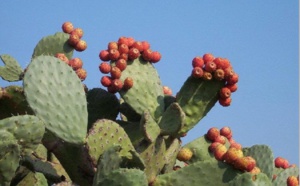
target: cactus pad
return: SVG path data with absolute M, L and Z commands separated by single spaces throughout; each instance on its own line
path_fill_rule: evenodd
M 256 161 L 256 166 L 260 168 L 261 172 L 265 173 L 269 178 L 270 179 L 272 179 L 274 167 L 273 159 L 274 159 L 272 151 L 267 145 L 255 145 L 249 148 L 243 148 L 243 152 L 244 156 L 249 156 L 253 157 Z
M 101 119 L 96 122 L 89 131 L 86 140 L 86 145 L 90 156 L 94 165 L 96 166 L 99 158 L 103 153 L 105 151 L 114 145 L 118 145 L 118 144 L 122 146 L 122 150 L 120 152 L 120 156 L 130 157 L 132 156 L 130 152 L 128 151 L 133 150 L 134 150 L 134 148 L 129 138 L 122 127 L 121 127 L 116 123 L 110 120 L 105 119 Z
M 213 80 L 208 81 L 194 78 L 191 75 L 185 82 L 178 93 L 176 97 L 178 103 L 186 115 L 185 123 L 183 127 L 180 131 L 181 134 L 188 132 L 192 128 L 206 115 L 215 104 L 218 99 L 218 93 L 220 89 L 224 86 L 225 82 L 221 81 Z
M 198 186 L 219 185 L 224 185 L 224 186 L 228 185 L 228 182 L 234 179 L 238 175 L 241 173 L 237 170 L 232 168 L 233 167 L 224 163 L 213 159 L 211 160 L 199 161 L 184 167 L 176 171 L 171 172 L 167 174 L 159 175 L 153 184 L 153 186 L 180 186 L 184 185 L 193 186 Z
M 266 174 L 262 173 L 258 174 L 245 173 L 238 176 L 233 180 L 229 183 L 229 186 L 272 186 L 272 184 L 270 180 Z
M 178 103 L 172 103 L 165 111 L 162 116 L 161 120 L 159 122 L 159 126 L 161 129 L 161 134 L 163 135 L 167 135 L 176 136 L 178 132 L 183 126 L 183 125 L 185 118 L 185 114 L 182 110 Z
M 53 35 L 47 36 L 41 39 L 36 46 L 33 53 L 32 58 L 42 55 L 49 55 L 54 56 L 58 53 L 63 53 L 69 58 L 67 59 L 71 59 L 73 54 L 74 48 L 73 48 L 68 44 L 69 34 L 64 33 L 60 32 L 58 32 Z
M 162 87 L 160 79 L 156 70 L 150 62 L 144 61 L 141 57 L 129 62 L 128 60 L 126 69 L 122 73 L 121 80 L 124 81 L 128 77 L 132 77 L 134 84 L 132 88 L 126 91 L 120 91 L 120 95 L 124 100 L 127 103 L 140 115 L 147 109 L 149 110 L 153 118 L 156 120 L 161 116 L 164 110 L 164 96 Z
M 20 145 L 22 154 L 29 154 L 33 152 L 41 142 L 42 138 L 44 134 L 45 130 L 44 124 L 35 116 L 26 115 L 23 115 L 19 116 L 15 116 L 1 120 L 0 121 L 0 129 L 8 132 L 12 134 L 14 136 L 16 144 Z
M 140 122 L 141 128 L 141 130 L 143 134 L 145 139 L 149 142 L 154 142 L 160 133 L 160 127 L 159 129 L 158 125 L 152 117 L 149 112 L 145 111 Z
M 46 128 L 58 137 L 67 142 L 74 143 L 83 143 L 87 128 L 87 104 L 84 90 L 80 80 L 72 69 L 72 68 L 57 58 L 50 56 L 38 56 L 31 61 L 25 74 L 23 83 L 24 87 L 25 95 L 30 106 L 38 117 L 44 121 Z
M 19 81 L 21 78 L 21 74 L 22 76 L 23 71 L 19 64 L 18 63 L 14 58 L 9 55 L 5 54 L 1 55 L 0 56 L 1 59 L 5 65 L 4 67 L 0 66 L 0 77 L 2 77 L 2 79 L 12 82 L 13 81 Z

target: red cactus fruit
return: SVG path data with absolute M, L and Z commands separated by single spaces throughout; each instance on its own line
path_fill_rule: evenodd
M 214 141 L 214 142 L 218 142 L 222 144 L 225 144 L 226 142 L 226 138 L 225 137 L 220 135 L 221 136 L 216 137 Z
M 74 34 L 79 35 L 77 36 L 81 39 L 84 33 L 82 29 L 80 28 L 76 28 L 72 30 L 71 34 Z
M 135 41 L 132 45 L 131 47 L 133 47 L 139 50 L 139 52 L 142 52 L 144 48 L 143 47 L 142 43 L 139 41 Z
M 114 66 L 115 67 L 112 67 L 110 72 L 112 79 L 119 79 L 121 76 L 121 71 L 118 67 Z
M 213 155 L 214 153 L 214 156 L 217 160 L 222 161 L 224 160 L 224 155 L 225 155 L 227 151 L 227 147 L 225 145 L 221 144 L 219 145 L 217 145 L 215 149 Z
M 151 49 L 147 49 L 145 50 L 144 50 L 142 54 L 142 58 L 146 61 L 150 61 L 151 59 L 152 50 Z
M 232 135 L 232 131 L 231 131 L 230 127 L 226 126 L 224 128 L 223 126 L 220 130 L 220 135 L 221 135 L 227 138 L 227 139 L 231 139 Z
M 203 77 L 203 79 L 209 81 L 210 79 L 211 81 L 213 77 L 211 73 L 204 70 L 203 73 L 202 79 Z
M 225 87 L 221 88 L 221 90 L 219 91 L 219 95 L 221 99 L 225 99 L 230 97 L 231 96 L 231 92 L 229 88 Z
M 120 91 L 121 90 L 123 86 L 123 82 L 119 79 L 113 79 L 111 85 L 112 88 L 116 91 Z
M 129 47 L 127 45 L 123 44 L 122 44 L 120 45 L 119 45 L 118 49 L 120 53 L 121 54 L 125 53 L 126 55 L 129 51 Z
M 211 141 L 214 142 L 216 138 L 220 136 L 220 132 L 218 128 L 214 127 L 213 127 L 209 129 L 206 134 L 206 138 Z
M 122 71 L 126 69 L 127 65 L 127 64 L 126 60 L 122 59 L 118 59 L 116 63 L 116 67 L 117 67 Z
M 208 53 L 204 54 L 202 58 L 203 58 L 205 64 L 208 62 L 212 61 L 216 58 L 212 55 L 213 54 Z
M 123 89 L 126 90 L 130 90 L 128 89 L 132 88 L 133 84 L 133 79 L 131 77 L 127 77 L 124 81 Z
M 111 86 L 107 87 L 107 91 L 113 94 L 115 94 L 117 91 L 114 86 L 110 85 Z
M 237 83 L 239 78 L 238 74 L 235 73 L 231 76 L 233 77 L 231 77 L 227 80 L 227 84 L 232 85 L 232 84 L 236 84 Z
M 116 49 L 110 49 L 109 52 L 109 56 L 110 60 L 118 60 L 120 55 L 120 52 Z
M 80 79 L 82 81 L 84 81 L 86 79 L 87 75 L 86 69 L 85 71 L 83 68 L 80 68 L 75 71 L 77 75 Z
M 139 50 L 133 47 L 131 49 L 130 47 L 128 54 L 128 58 L 129 60 L 133 60 L 139 57 L 140 55 L 140 54 Z
M 111 65 L 107 62 L 102 62 L 101 64 L 100 62 L 99 68 L 100 72 L 105 73 L 103 74 L 108 74 L 111 70 Z
M 204 65 L 204 60 L 201 58 L 203 57 L 197 56 L 195 58 L 194 57 L 192 61 L 192 65 L 195 69 L 195 67 L 200 67 L 201 69 Z
M 224 70 L 229 67 L 231 66 L 231 65 L 228 59 L 224 58 L 222 58 L 218 57 L 213 60 L 217 66 L 217 68 L 223 69 Z
M 192 158 L 193 154 L 193 152 L 188 148 L 184 148 L 184 147 L 180 149 L 177 155 L 177 159 L 181 161 L 188 161 Z
M 204 69 L 206 70 L 204 71 L 210 72 L 214 72 L 215 71 L 217 67 L 215 63 L 212 61 L 206 63 Z
M 227 67 L 229 68 L 224 69 L 224 75 L 225 79 L 229 79 L 234 75 L 234 71 L 233 71 L 232 67 Z
M 57 58 L 63 61 L 67 64 L 69 64 L 69 60 L 64 53 L 58 53 L 54 56 Z
M 64 22 L 62 26 L 62 29 L 64 33 L 66 33 L 70 34 L 73 30 L 74 28 L 72 23 L 70 22 Z
M 74 47 L 75 50 L 79 52 L 81 52 L 85 50 L 86 50 L 87 46 L 87 45 L 86 41 L 82 40 L 80 40 Z
M 256 165 L 256 163 L 255 159 L 254 159 L 250 156 L 246 156 L 239 158 L 235 160 L 234 165 L 235 168 L 240 170 L 249 172 L 253 170 L 253 169 Z
M 286 184 L 287 182 L 287 186 L 298 186 L 299 185 L 299 181 L 296 176 L 289 176 L 287 179 Z
M 70 65 L 73 69 L 74 70 L 78 70 L 76 69 L 82 68 L 83 64 L 82 60 L 79 58 L 74 58 L 70 60 L 69 61 L 69 67 Z
M 108 51 L 112 49 L 117 49 L 118 51 L 118 43 L 116 42 L 109 42 L 108 45 L 107 50 L 108 48 Z
M 210 144 L 209 149 L 210 152 L 213 153 L 218 145 L 222 145 L 222 144 L 218 142 L 214 142 Z
M 111 77 L 107 76 L 103 76 L 101 79 L 100 83 L 101 81 L 101 83 L 104 87 L 108 87 L 111 86 L 112 81 Z
M 233 147 L 237 149 L 242 149 L 242 145 L 240 143 L 234 142 L 232 143 L 230 143 L 230 147 Z
M 229 96 L 228 98 L 222 99 L 220 97 L 219 102 L 219 104 L 225 107 L 230 106 L 232 100 Z
M 243 157 L 244 155 L 243 156 L 243 151 L 240 149 L 235 148 L 233 147 L 229 147 L 229 148 L 224 156 L 224 158 L 225 162 L 229 164 L 233 164 L 237 159 Z
M 192 76 L 195 78 L 201 78 L 202 77 L 204 73 L 201 67 L 194 67 L 192 71 Z
M 101 50 L 99 54 L 99 58 L 103 61 L 109 61 L 110 59 L 108 50 Z
M 238 87 L 237 84 L 229 84 L 231 85 L 227 84 L 226 85 L 225 87 L 229 88 L 231 92 L 235 92 L 236 91 Z
M 280 168 L 281 168 L 285 169 L 289 167 L 289 163 L 288 160 L 282 157 L 277 157 L 276 159 L 275 157 L 274 164 L 275 162 L 275 167 Z
M 135 41 L 136 40 L 132 37 L 128 37 L 127 39 L 127 43 L 128 47 L 131 47 Z
M 257 174 L 261 173 L 261 171 L 259 167 L 255 166 L 250 172 L 252 174 Z
M 167 86 L 163 86 L 163 91 L 164 95 L 172 95 L 172 91 L 171 88 L 170 88 Z
M 161 60 L 161 54 L 157 51 L 153 51 L 151 54 L 151 58 L 150 62 L 155 63 Z
M 76 45 L 80 40 L 79 36 L 76 34 L 70 34 L 69 37 L 68 42 L 71 46 L 75 47 Z
M 143 47 L 143 51 L 148 50 L 146 49 L 150 49 L 150 45 L 148 41 L 143 41 L 141 42 Z
M 118 45 L 124 44 L 128 46 L 129 46 L 128 43 L 128 39 L 125 37 L 123 36 L 119 38 L 118 41 Z
M 124 59 L 126 62 L 128 59 L 128 54 L 126 53 L 121 53 L 119 59 Z
M 225 76 L 224 70 L 220 69 L 216 69 L 216 71 L 214 71 L 214 77 L 215 79 L 220 81 L 224 79 L 224 74 Z

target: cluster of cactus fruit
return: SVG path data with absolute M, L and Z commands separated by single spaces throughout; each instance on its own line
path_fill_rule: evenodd
M 232 133 L 229 127 L 217 128 L 213 127 L 204 135 L 184 145 L 181 140 L 210 110 L 218 101 L 223 106 L 229 106 L 231 102 L 231 93 L 237 90 L 238 75 L 234 72 L 229 60 L 206 54 L 201 57 L 195 57 L 192 62 L 193 69 L 191 74 L 186 80 L 177 94 L 173 97 L 171 88 L 163 85 L 153 64 L 161 60 L 161 53 L 150 50 L 150 43 L 136 41 L 131 37 L 120 37 L 117 42 L 110 42 L 107 49 L 99 52 L 100 61 L 99 69 L 104 75 L 101 79 L 101 84 L 108 89 L 83 87 L 84 78 L 76 70 L 82 69 L 82 61 L 72 56 L 74 51 L 83 51 L 73 40 L 81 41 L 82 29 L 75 30 L 70 22 L 65 22 L 62 27 L 63 31 L 42 38 L 34 49 L 31 61 L 24 71 L 12 56 L 5 54 L 0 56 L 5 66 L 0 66 L 0 77 L 8 82 L 22 81 L 22 86 L 13 85 L 0 88 L 0 185 L 66 185 L 99 186 L 104 185 L 119 186 L 173 186 L 186 185 L 193 186 L 222 185 L 226 186 L 279 185 L 299 185 L 299 170 L 297 166 L 289 164 L 287 160 L 279 157 L 274 159 L 272 151 L 267 145 L 255 145 L 251 147 L 243 147 L 232 138 Z M 76 35 L 77 31 L 81 36 Z

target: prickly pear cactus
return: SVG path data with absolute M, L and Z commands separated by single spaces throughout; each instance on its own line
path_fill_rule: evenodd
M 288 180 L 299 181 L 299 170 L 297 166 L 289 164 L 287 160 L 281 157 L 274 158 L 272 151 L 267 145 L 255 145 L 251 147 L 244 147 L 234 140 L 232 131 L 227 125 L 221 129 L 212 127 L 203 135 L 185 145 L 180 140 L 218 103 L 225 107 L 230 106 L 232 99 L 231 94 L 237 91 L 238 76 L 228 59 L 206 54 L 193 58 L 191 72 L 177 94 L 173 97 L 171 88 L 163 86 L 155 65 L 163 57 L 160 53 L 152 49 L 147 41 L 138 41 L 131 37 L 121 37 L 116 41 L 112 41 L 98 54 L 101 61 L 98 67 L 103 76 L 99 80 L 104 89 L 97 87 L 89 89 L 83 82 L 88 74 L 83 68 L 83 60 L 73 57 L 74 51 L 83 52 L 87 47 L 87 43 L 82 39 L 84 31 L 80 28 L 74 29 L 73 23 L 65 22 L 62 26 L 62 31 L 42 38 L 33 50 L 32 59 L 24 71 L 15 59 L 7 54 L 0 55 L 4 65 L 0 67 L 0 77 L 7 81 L 22 81 L 22 86 L 0 87 L 0 185 L 73 185 L 96 186 L 108 185 L 115 186 L 174 186 L 178 185 L 201 186 L 214 185 L 227 186 L 286 185 Z

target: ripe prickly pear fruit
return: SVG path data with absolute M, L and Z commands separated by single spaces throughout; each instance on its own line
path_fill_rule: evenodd
M 226 126 L 224 128 L 223 126 L 220 130 L 220 135 L 221 135 L 227 138 L 228 139 L 230 139 L 232 136 L 232 132 L 230 128 L 231 127 Z
M 253 170 L 256 165 L 256 163 L 255 159 L 254 159 L 250 156 L 245 156 L 240 158 L 239 158 L 234 162 L 234 166 L 235 168 L 240 170 L 249 172 Z
M 132 88 L 133 84 L 133 79 L 131 77 L 127 77 L 124 81 L 123 88 L 125 90 L 130 90 L 128 89 Z
M 74 47 L 75 50 L 79 52 L 81 52 L 85 50 L 86 50 L 87 46 L 87 45 L 86 41 L 82 40 L 80 40 Z
M 224 154 L 224 159 L 226 163 L 231 164 L 232 164 L 239 158 L 243 157 L 244 155 L 243 156 L 243 151 L 241 149 L 233 148 L 235 147 L 230 147 L 227 151 L 225 155 Z
M 70 34 L 73 30 L 74 28 L 72 23 L 70 22 L 64 22 L 62 26 L 62 29 L 64 33 L 66 33 Z
M 164 95 L 172 95 L 172 90 L 167 86 L 163 86 L 163 89 Z
M 214 127 L 213 127 L 209 129 L 206 134 L 206 138 L 213 142 L 214 142 L 216 138 L 220 136 L 220 132 L 218 128 Z
M 275 167 L 280 168 L 281 168 L 285 169 L 289 167 L 289 163 L 287 159 L 281 157 L 277 157 L 276 159 L 275 157 L 274 164 L 275 162 Z
M 177 159 L 181 161 L 187 161 L 191 159 L 193 155 L 193 152 L 188 148 L 181 148 L 178 153 L 177 155 Z
M 227 151 L 227 147 L 225 145 L 221 144 L 220 144 L 218 145 L 217 145 L 214 151 L 214 156 L 217 160 L 222 161 L 224 160 L 224 155 L 225 155 Z
M 298 186 L 299 185 L 299 181 L 296 176 L 289 176 L 287 179 L 287 186 Z

